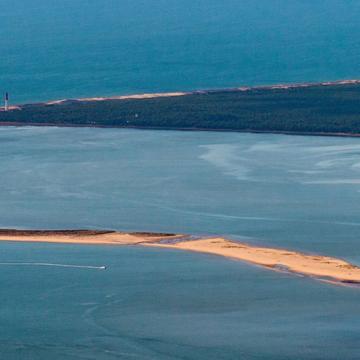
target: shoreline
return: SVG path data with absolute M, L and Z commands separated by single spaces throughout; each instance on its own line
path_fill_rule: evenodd
M 40 127 L 93 128 L 186 131 L 229 132 L 264 134 L 278 134 L 307 136 L 360 137 L 360 126 L 358 122 L 360 91 L 360 79 L 322 82 L 283 84 L 261 86 L 160 93 L 57 100 L 47 102 L 27 104 L 17 106 L 13 105 L 5 112 L 0 106 L 0 126 L 19 127 L 27 126 Z
M 333 137 L 358 138 L 360 137 L 360 133 L 332 132 L 329 133 L 323 132 L 283 131 L 279 130 L 255 130 L 249 129 L 245 130 L 237 129 L 225 129 L 199 128 L 166 127 L 136 126 L 118 126 L 114 125 L 78 124 L 65 124 L 43 123 L 31 123 L 9 122 L 0 122 L 0 127 L 43 127 L 66 128 L 78 128 L 111 129 L 147 130 L 166 131 L 200 132 L 219 132 L 234 133 L 257 134 L 266 134 L 298 136 L 312 136 Z
M 116 100 L 138 100 L 159 98 L 163 98 L 203 94 L 208 94 L 226 92 L 244 92 L 260 90 L 283 90 L 301 88 L 313 87 L 330 86 L 343 85 L 360 84 L 360 79 L 345 79 L 341 80 L 328 81 L 316 82 L 292 83 L 283 83 L 268 85 L 248 86 L 244 86 L 225 88 L 204 89 L 185 91 L 163 92 L 138 94 L 118 95 L 103 97 L 72 98 L 48 101 L 38 103 L 44 105 L 55 105 L 70 102 L 94 102 Z M 21 109 L 22 104 L 13 106 L 15 111 Z M 35 103 L 23 104 L 26 105 L 31 105 Z
M 89 245 L 93 244 L 104 245 L 137 245 L 144 242 L 148 243 L 161 241 L 167 239 L 179 239 L 183 235 L 159 233 L 139 232 L 133 232 L 129 233 L 125 232 L 101 230 L 27 230 L 5 229 L 0 229 L 0 241 L 31 242 L 59 243 L 76 244 L 84 244 Z
M 161 248 L 187 251 L 220 256 L 260 266 L 271 270 L 308 276 L 319 280 L 328 281 L 338 284 L 360 284 L 360 267 L 349 263 L 344 260 L 328 256 L 313 254 L 307 254 L 291 250 L 252 245 L 241 242 L 232 241 L 221 237 L 196 237 L 188 235 L 159 233 L 137 232 L 132 233 L 113 231 L 81 230 L 24 230 L 2 229 L 0 233 L 0 241 L 58 243 L 96 245 L 111 245 L 124 246 L 129 245 Z
M 38 105 L 50 106 L 62 104 L 68 102 L 97 102 L 113 100 L 141 100 L 146 99 L 174 97 L 201 94 L 207 94 L 227 92 L 244 92 L 260 90 L 283 90 L 301 88 L 345 85 L 360 84 L 360 79 L 339 79 L 341 80 L 295 83 L 283 83 L 268 85 L 244 86 L 225 88 L 204 89 L 185 91 L 162 92 L 150 93 L 134 94 L 107 96 L 99 96 L 80 98 L 73 98 L 57 99 L 45 101 L 23 103 L 11 105 L 10 106 L 8 111 L 12 111 L 21 110 L 23 106 Z M 0 111 L 4 111 L 3 106 L 0 106 Z

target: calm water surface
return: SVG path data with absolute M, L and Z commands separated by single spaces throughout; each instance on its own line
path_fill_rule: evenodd
M 356 139 L 313 138 L 266 135 L 85 129 L 25 128 L 0 128 L 0 226 L 23 228 L 87 228 L 184 232 L 199 234 L 220 234 L 254 243 L 336 255 L 360 264 L 359 240 L 360 142 Z M 360 351 L 360 291 L 355 288 L 336 287 L 304 278 L 269 272 L 259 268 L 212 256 L 153 249 L 6 243 L 0 243 L 0 262 L 33 262 L 108 267 L 105 271 L 84 268 L 0 265 L 0 357 L 7 360 L 144 359 L 271 359 L 358 359 Z M 294 82 L 359 78 L 360 3 L 355 0 L 267 0 L 116 0 L 10 1 L 0 0 L 0 93 L 9 91 L 14 103 L 63 98 Z
M 286 82 L 321 81 L 360 77 L 360 21 L 360 2 L 356 0 L 143 0 L 31 0 L 31 4 L 23 0 L 0 0 L 0 93 L 9 91 L 14 103 L 64 98 L 163 91 L 185 90 L 279 83 Z
M 94 228 L 183 232 L 199 234 L 222 234 L 251 243 L 278 246 L 339 256 L 360 264 L 359 239 L 360 143 L 358 139 L 227 133 L 90 129 L 29 128 L 0 128 L 0 223 L 1 227 L 36 228 Z M 360 351 L 360 293 L 358 288 L 337 287 L 306 278 L 270 272 L 257 267 L 212 256 L 173 251 L 127 247 L 0 243 L 0 262 L 34 262 L 107 267 L 106 271 L 93 269 L 0 265 L 0 343 L 2 356 L 7 359 L 235 359 L 357 359 Z

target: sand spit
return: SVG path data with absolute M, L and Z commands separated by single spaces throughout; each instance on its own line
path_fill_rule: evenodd
M 221 256 L 263 266 L 269 269 L 300 274 L 340 284 L 360 284 L 360 267 L 351 264 L 341 259 L 325 256 L 309 254 L 281 249 L 254 246 L 247 244 L 228 240 L 220 237 L 212 238 L 205 238 L 176 234 L 152 233 L 141 232 L 129 233 L 113 231 L 71 230 L 46 231 L 26 230 L 11 230 L 5 229 L 0 231 L 0 240 L 5 241 L 36 242 L 47 242 L 81 244 L 124 245 L 137 245 L 161 248 L 185 250 Z
M 297 273 L 325 280 L 331 280 L 346 283 L 360 283 L 360 268 L 345 261 L 340 259 L 324 256 L 308 254 L 280 249 L 253 246 L 246 244 L 232 241 L 222 238 L 208 238 L 192 241 L 182 241 L 171 244 L 154 243 L 145 245 L 186 250 L 218 255 L 230 258 L 244 261 L 262 266 L 275 270 Z

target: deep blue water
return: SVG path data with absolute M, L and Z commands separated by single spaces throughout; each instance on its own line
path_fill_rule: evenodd
M 0 0 L 0 92 L 10 91 L 12 102 L 18 103 L 62 98 L 161 91 L 184 90 L 293 82 L 331 80 L 360 77 L 360 21 L 360 3 L 356 0 L 221 0 L 61 0 L 34 0 L 30 2 L 21 0 Z
M 0 129 L 0 226 L 24 228 L 98 228 L 128 230 L 144 230 L 226 235 L 249 242 L 339 256 L 360 265 L 359 239 L 360 215 L 360 144 L 359 139 L 205 132 L 153 131 L 111 129 L 4 128 Z M 23 244 L 0 242 L 0 348 L 3 359 L 201 359 L 357 359 L 360 352 L 360 289 L 326 284 L 308 278 L 279 273 L 218 257 L 178 251 L 129 247 L 65 245 L 57 244 Z M 9 266 L 3 262 L 27 263 L 31 262 L 94 266 L 108 266 L 106 270 L 33 266 Z

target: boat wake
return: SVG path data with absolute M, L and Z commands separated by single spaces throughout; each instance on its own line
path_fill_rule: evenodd
M 0 262 L 0 266 L 36 266 L 53 267 L 74 268 L 84 269 L 105 270 L 107 266 L 97 266 L 83 265 L 65 264 L 51 263 L 31 262 Z

